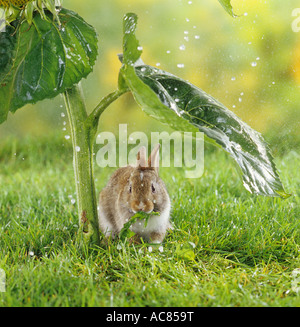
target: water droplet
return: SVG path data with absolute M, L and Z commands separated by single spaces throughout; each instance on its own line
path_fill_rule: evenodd
M 72 198 L 71 201 L 72 204 L 75 204 L 76 200 Z
M 167 50 L 166 53 L 169 54 L 172 52 L 169 50 Z
M 79 152 L 80 151 L 80 147 L 78 146 L 75 147 L 76 152 Z
M 143 48 L 142 46 L 138 46 L 137 48 L 140 52 L 141 50 L 142 52 Z
M 256 57 L 257 62 L 259 59 L 260 61 L 260 57 Z
M 160 66 L 161 64 L 160 63 L 156 63 L 156 66 Z
M 177 67 L 180 68 L 184 68 L 184 64 L 180 63 L 181 64 L 177 64 Z
M 152 252 L 152 247 L 150 245 L 148 248 L 149 253 L 150 252 Z
M 182 51 L 184 51 L 186 47 L 185 46 L 184 44 L 183 44 L 179 46 L 179 49 Z
M 231 81 L 235 81 L 236 79 L 236 77 L 231 77 Z
M 194 38 L 196 39 L 200 39 L 200 36 L 199 35 L 195 35 Z
M 184 31 L 184 34 L 187 35 L 190 33 L 188 31 Z
M 162 253 L 163 251 L 163 246 L 161 246 L 157 249 Z
M 65 117 L 65 115 L 62 111 L 61 116 L 61 117 Z
M 33 257 L 34 256 L 34 252 L 33 251 L 29 251 L 28 255 L 29 253 L 29 256 Z
M 69 135 L 65 135 L 65 139 L 67 140 L 71 138 L 70 137 Z
M 251 62 L 251 66 L 253 67 L 257 66 L 257 62 L 253 61 L 255 62 Z
M 242 98 L 240 96 L 238 100 L 240 101 L 238 102 L 242 102 Z

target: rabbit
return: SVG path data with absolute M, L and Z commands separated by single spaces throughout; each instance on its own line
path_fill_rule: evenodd
M 117 236 L 126 222 L 136 213 L 140 211 L 148 213 L 155 212 L 159 212 L 159 215 L 152 215 L 149 219 L 146 226 L 144 220 L 138 220 L 131 226 L 131 230 L 137 234 L 137 237 L 142 238 L 151 243 L 162 243 L 168 229 L 172 227 L 170 221 L 170 215 L 171 205 L 170 198 L 165 185 L 158 175 L 159 169 L 159 154 L 160 144 L 156 144 L 147 161 L 146 154 L 146 149 L 143 145 L 139 150 L 135 167 L 131 166 L 123 167 L 118 169 L 114 172 L 105 188 L 100 192 L 99 201 L 99 226 L 106 238 Z

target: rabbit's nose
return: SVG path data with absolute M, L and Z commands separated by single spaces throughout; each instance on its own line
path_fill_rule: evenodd
M 145 206 L 144 202 L 140 201 L 142 202 L 139 202 L 138 207 L 139 210 L 143 211 L 145 207 Z

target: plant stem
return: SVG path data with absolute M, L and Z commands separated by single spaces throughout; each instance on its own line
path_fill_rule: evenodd
M 93 167 L 93 150 L 99 119 L 104 110 L 114 101 L 123 94 L 128 91 L 127 89 L 117 90 L 104 97 L 88 117 L 81 87 L 80 85 L 75 85 L 64 92 L 64 98 L 69 119 L 72 137 L 73 151 L 73 160 L 77 197 L 79 224 L 83 232 L 84 239 L 87 243 L 91 242 L 97 244 L 100 242 L 99 233 L 96 192 L 95 189 Z
M 73 163 L 74 167 L 78 209 L 79 219 L 79 224 L 83 232 L 84 237 L 84 241 L 99 244 L 99 233 L 96 196 L 93 171 L 93 152 L 94 136 L 91 137 L 91 129 L 85 124 L 88 117 L 81 88 L 79 85 L 75 85 L 64 92 L 65 103 L 69 119 L 72 137 L 73 151 Z
M 123 94 L 129 91 L 128 89 L 123 89 L 119 90 L 119 89 L 115 91 L 102 98 L 100 102 L 91 113 L 88 118 L 87 123 L 90 127 L 90 128 L 94 130 L 95 134 L 96 134 L 97 129 L 99 120 L 101 115 L 108 106 Z

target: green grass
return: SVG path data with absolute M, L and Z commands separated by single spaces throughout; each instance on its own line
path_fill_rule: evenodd
M 206 150 L 204 176 L 198 180 L 186 180 L 182 169 L 177 168 L 161 169 L 161 174 L 168 188 L 172 202 L 172 218 L 175 228 L 165 239 L 162 252 L 154 247 L 149 252 L 149 244 L 131 245 L 127 242 L 114 242 L 95 250 L 78 247 L 76 207 L 70 200 L 75 198 L 70 141 L 66 142 L 62 137 L 49 137 L 42 140 L 27 139 L 22 141 L 8 140 L 0 145 L 0 267 L 6 271 L 6 293 L 0 293 L 0 306 L 300 306 L 300 293 L 295 293 L 295 279 L 292 274 L 293 269 L 300 268 L 299 245 L 300 187 L 299 154 L 292 152 L 276 161 L 286 189 L 294 195 L 286 200 L 252 196 L 244 189 L 228 156 L 221 151 Z M 101 170 L 96 166 L 97 193 L 105 184 L 113 169 Z

